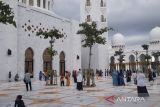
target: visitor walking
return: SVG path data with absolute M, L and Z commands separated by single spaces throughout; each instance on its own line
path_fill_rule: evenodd
M 15 81 L 18 81 L 19 80 L 19 76 L 18 73 L 17 73 L 14 78 Z
M 127 82 L 131 82 L 131 71 L 129 70 L 127 70 L 126 75 L 126 80 Z
M 121 69 L 120 72 L 118 74 L 118 85 L 120 86 L 124 85 L 122 86 L 125 86 L 124 77 L 123 71 Z
M 138 97 L 148 97 L 149 95 L 146 87 L 145 80 L 145 76 L 142 72 L 141 70 L 137 75 L 137 89 Z
M 64 86 L 64 76 L 62 75 L 61 74 L 60 81 L 61 86 Z
M 10 83 L 11 81 L 11 76 L 12 78 L 11 70 L 8 75 L 9 81 Z
M 152 73 L 153 77 L 153 80 L 156 80 L 156 73 L 154 69 L 153 71 L 153 75 Z
M 112 74 L 113 86 L 117 86 L 118 84 L 118 73 L 115 69 L 114 71 L 113 69 Z
M 137 75 L 135 71 L 133 71 L 132 76 L 135 86 L 137 83 Z
M 105 68 L 105 78 L 107 75 L 107 70 Z
M 149 82 L 152 81 L 154 81 L 153 77 L 153 73 L 150 71 L 152 70 L 148 70 L 148 74 L 149 72 L 148 76 Z
M 75 70 L 73 70 L 73 74 L 71 75 L 73 75 L 74 83 L 77 83 L 77 71 Z
M 28 92 L 28 84 L 30 88 L 30 92 L 32 90 L 31 77 L 32 75 L 27 71 L 24 77 L 24 81 L 26 85 L 26 89 Z
M 109 70 L 107 68 L 107 76 L 109 76 Z
M 83 85 L 85 85 L 86 81 L 86 73 L 84 72 L 86 72 L 85 68 L 82 72 L 83 78 Z
M 70 86 L 70 72 L 68 71 L 66 71 L 66 77 L 65 75 L 66 81 L 66 86 Z
M 18 95 L 15 101 L 15 103 L 14 107 L 26 107 L 22 99 L 22 95 Z
M 42 81 L 43 74 L 41 70 L 39 73 L 39 80 Z
M 53 77 L 54 75 L 54 85 L 57 85 L 57 71 L 55 69 L 54 73 Z
M 78 72 L 77 81 L 77 90 L 80 90 L 78 91 L 83 90 L 83 82 L 82 84 L 83 79 L 81 73 L 82 72 Z

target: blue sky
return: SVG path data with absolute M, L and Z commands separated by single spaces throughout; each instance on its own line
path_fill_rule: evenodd
M 109 37 L 111 38 L 115 33 L 122 33 L 126 38 L 126 42 L 128 45 L 139 44 L 147 43 L 149 40 L 149 33 L 153 27 L 160 26 L 160 0 L 107 0 L 107 8 L 108 22 L 108 26 L 112 27 L 116 30 L 114 31 L 109 33 Z M 55 13 L 56 13 L 67 18 L 72 19 L 79 20 L 80 16 L 80 0 L 55 0 L 54 5 L 54 9 Z

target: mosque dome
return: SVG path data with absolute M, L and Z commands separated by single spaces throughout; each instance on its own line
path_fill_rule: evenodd
M 112 46 L 115 47 L 122 47 L 122 49 L 125 45 L 125 37 L 120 33 L 118 33 L 114 35 L 112 39 Z
M 158 41 L 160 40 L 160 27 L 156 27 L 152 29 L 150 33 L 150 36 L 151 42 Z

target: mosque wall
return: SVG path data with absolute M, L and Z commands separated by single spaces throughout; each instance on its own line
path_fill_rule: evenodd
M 59 74 L 60 66 L 60 53 L 64 51 L 65 57 L 65 70 L 70 71 L 74 70 L 72 69 L 77 69 L 77 70 L 81 68 L 81 44 L 80 35 L 76 35 L 79 28 L 78 22 L 66 19 L 57 15 L 51 11 L 27 5 L 22 3 L 12 2 L 12 0 L 5 0 L 7 3 L 8 1 L 12 8 L 13 7 L 15 15 L 15 17 L 17 21 L 17 28 L 15 28 L 11 25 L 6 25 L 0 24 L 0 36 L 0 45 L 1 49 L 0 58 L 1 58 L 0 63 L 0 69 L 2 74 L 0 80 L 7 80 L 8 78 L 8 72 L 12 70 L 12 78 L 14 77 L 17 72 L 22 80 L 25 72 L 25 52 L 29 47 L 33 52 L 33 70 L 34 78 L 38 80 L 39 71 L 43 71 L 43 54 L 46 48 L 50 47 L 49 40 L 49 39 L 45 40 L 42 38 L 36 36 L 36 32 L 40 29 L 47 31 L 53 28 L 54 27 L 59 30 L 66 34 L 63 38 L 56 40 L 55 45 L 54 43 L 54 48 L 58 53 L 58 55 L 54 56 L 53 61 L 53 69 L 58 71 L 58 76 Z M 7 52 L 8 48 L 12 50 L 12 55 L 8 56 Z
M 52 13 L 47 10 L 43 10 L 38 8 L 31 7 L 27 7 L 23 5 L 19 4 L 18 11 L 19 18 L 18 39 L 18 56 L 20 56 L 18 59 L 18 70 L 22 77 L 24 73 L 25 51 L 25 50 L 30 47 L 33 49 L 34 53 L 34 74 L 37 79 L 39 72 L 39 71 L 43 71 L 43 53 L 46 48 L 50 46 L 49 44 L 49 40 L 40 39 L 39 37 L 36 37 L 36 33 L 39 29 L 46 30 L 52 29 L 54 27 L 58 29 L 64 33 L 66 33 L 67 36 L 56 41 L 54 45 L 56 51 L 57 49 L 58 55 L 54 56 L 53 63 L 53 69 L 57 70 L 59 75 L 59 71 L 60 65 L 59 67 L 60 59 L 60 53 L 63 51 L 65 55 L 65 70 L 70 71 L 71 71 L 75 68 L 77 69 L 81 68 L 80 60 L 81 59 L 77 60 L 77 55 L 81 56 L 80 45 L 80 40 L 76 33 L 76 32 L 78 28 L 78 24 L 77 22 L 73 22 L 67 19 L 62 18 Z
M 5 80 L 9 77 L 8 76 L 9 71 L 11 71 L 13 75 L 15 75 L 17 70 L 17 27 L 16 29 L 13 25 L 7 24 L 6 25 L 1 23 L 0 24 L 0 75 L 1 73 L 0 78 L 0 80 Z M 16 23 L 17 21 L 17 1 L 13 0 L 2 0 L 2 2 L 6 2 L 5 3 L 10 5 L 11 8 L 13 8 Z

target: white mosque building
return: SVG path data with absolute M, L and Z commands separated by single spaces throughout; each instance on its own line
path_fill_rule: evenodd
M 69 71 L 81 69 L 86 69 L 88 66 L 88 50 L 86 47 L 85 49 L 81 47 L 81 36 L 76 34 L 79 29 L 79 23 L 84 22 L 88 22 L 97 21 L 98 28 L 107 27 L 107 17 L 106 12 L 107 8 L 106 6 L 107 0 L 81 0 L 80 5 L 80 14 L 81 18 L 80 22 L 72 20 L 67 19 L 58 15 L 54 13 L 53 7 L 57 0 L 1 0 L 8 4 L 12 7 L 15 15 L 15 19 L 17 24 L 17 29 L 11 25 L 0 24 L 0 74 L 0 80 L 7 80 L 9 71 L 13 72 L 12 73 L 12 78 L 17 72 L 22 79 L 26 70 L 32 73 L 35 79 L 38 79 L 39 71 L 46 71 L 52 69 L 50 68 L 57 70 L 59 75 L 65 72 L 66 70 Z M 109 42 L 105 45 L 95 45 L 92 52 L 93 53 L 91 66 L 94 70 L 97 69 L 108 69 L 113 68 L 119 69 L 117 59 L 114 55 L 115 50 L 122 48 L 126 56 L 125 55 L 124 69 L 135 69 L 136 58 L 138 58 L 138 67 L 143 67 L 143 64 L 139 62 L 143 59 L 144 52 L 140 45 L 131 47 L 127 47 L 125 43 L 125 38 L 122 34 L 118 33 L 113 36 L 112 43 Z M 53 27 L 57 28 L 67 35 L 64 38 L 58 39 L 54 45 L 55 51 L 57 49 L 58 55 L 54 56 L 53 62 L 47 50 L 49 46 L 49 40 L 45 40 L 40 38 L 36 36 L 36 32 L 40 30 L 47 31 L 53 28 Z M 149 53 L 160 50 L 160 28 L 156 27 L 151 31 L 151 35 Z M 108 42 L 108 32 L 101 36 L 105 36 Z M 138 52 L 137 56 L 133 53 Z
M 142 47 L 143 44 L 139 44 L 130 46 L 127 46 L 125 43 L 125 36 L 120 33 L 116 33 L 118 34 L 113 35 L 112 40 L 112 44 L 111 42 L 109 50 L 110 49 L 109 53 L 110 59 L 110 69 L 115 69 L 119 70 L 120 69 L 119 64 L 118 58 L 120 57 L 114 56 L 116 50 L 117 52 L 120 49 L 122 49 L 124 53 L 122 53 L 126 56 L 124 56 L 124 60 L 122 69 L 129 70 L 129 69 L 133 71 L 134 70 L 144 70 L 145 66 L 146 66 L 145 59 L 146 52 Z M 160 27 L 156 27 L 151 30 L 149 35 L 150 35 L 148 43 L 145 44 L 149 45 L 148 53 L 151 57 L 151 59 L 149 61 L 149 68 L 153 70 L 153 69 L 156 70 L 160 70 L 159 67 L 159 62 L 156 62 L 160 60 L 160 57 L 159 57 L 156 59 L 153 55 L 153 53 L 160 52 Z M 158 69 L 157 68 L 158 65 Z
M 12 7 L 15 14 L 15 19 L 17 24 L 17 28 L 15 28 L 11 25 L 0 24 L 0 71 L 1 75 L 0 76 L 0 80 L 7 80 L 8 76 L 8 72 L 11 71 L 13 77 L 17 72 L 22 79 L 26 70 L 27 70 L 33 74 L 35 79 L 37 79 L 40 71 L 46 71 L 52 68 L 60 73 L 64 73 L 66 70 L 70 71 L 81 68 L 81 36 L 76 34 L 79 29 L 79 22 L 73 21 L 59 16 L 54 13 L 53 8 L 55 0 L 1 0 L 7 3 Z M 56 42 L 54 45 L 55 50 L 59 53 L 55 56 L 53 60 L 53 64 L 50 56 L 47 50 L 49 46 L 49 40 L 45 40 L 40 38 L 36 36 L 36 32 L 40 30 L 47 31 L 55 27 L 67 35 L 64 38 L 56 40 Z

